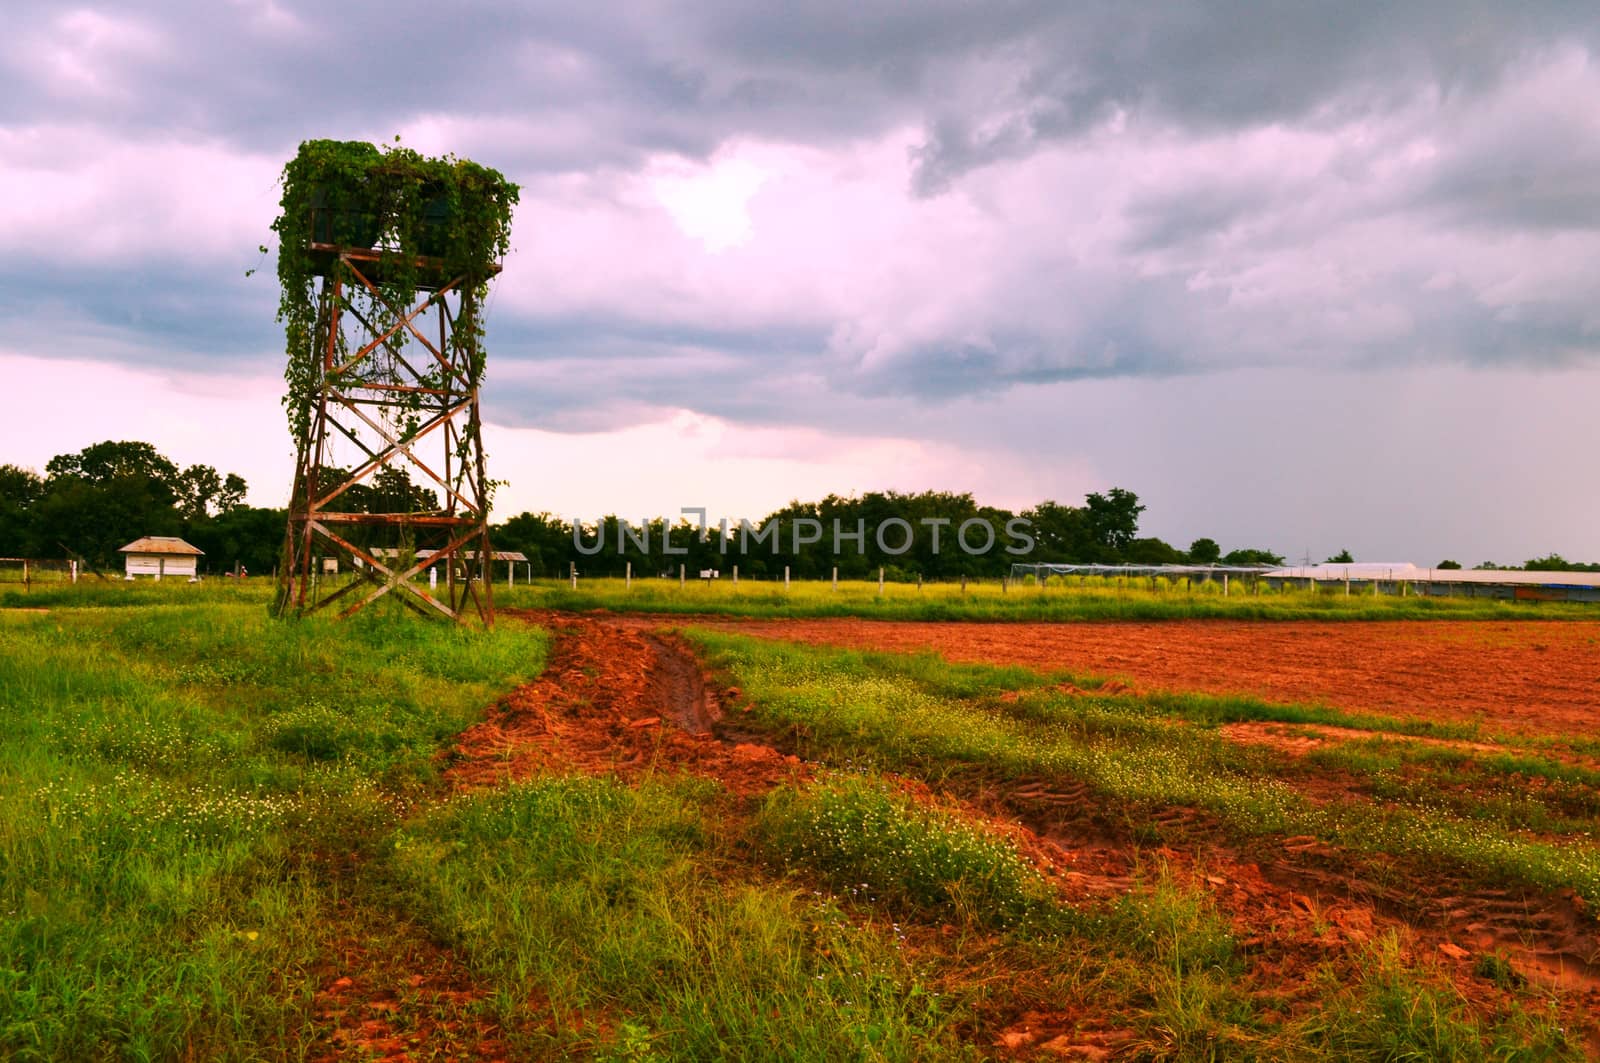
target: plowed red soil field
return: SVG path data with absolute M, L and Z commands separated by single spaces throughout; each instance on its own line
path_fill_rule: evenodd
M 1120 678 L 1143 690 L 1169 690 L 1250 695 L 1270 701 L 1317 704 L 1410 717 L 1480 722 L 1493 732 L 1591 734 L 1600 728 L 1600 622 L 1251 622 L 1175 621 L 1148 623 L 930 623 L 847 619 L 716 621 L 704 624 L 745 634 L 859 649 L 938 652 L 951 660 L 1023 666 Z
M 445 759 L 446 777 L 457 791 L 479 790 L 547 771 L 608 774 L 631 780 L 654 772 L 685 772 L 718 779 L 732 796 L 729 831 L 775 786 L 811 779 L 814 767 L 786 733 L 766 733 L 750 722 L 748 697 L 705 671 L 691 644 L 671 631 L 680 624 L 804 642 L 893 651 L 935 650 L 952 658 L 1122 677 L 1141 689 L 1204 690 L 1425 717 L 1481 719 L 1497 730 L 1587 734 L 1600 715 L 1600 623 L 1361 623 L 939 624 L 853 620 L 764 621 L 508 611 L 507 618 L 539 622 L 554 635 L 549 662 L 540 678 L 503 698 Z M 1186 886 L 1210 893 L 1248 960 L 1241 978 L 1290 1008 L 1313 1007 L 1335 968 L 1348 981 L 1358 978 L 1367 945 L 1381 934 L 1397 934 L 1407 963 L 1423 964 L 1485 1015 L 1510 999 L 1473 966 L 1483 955 L 1506 956 L 1517 979 L 1561 995 L 1560 1013 L 1592 1055 L 1600 1054 L 1600 940 L 1587 905 L 1572 891 L 1486 883 L 1444 873 L 1425 879 L 1400 873 L 1388 858 L 1352 852 L 1310 836 L 1244 838 L 1230 834 L 1203 810 L 1180 805 L 1143 809 L 1140 829 L 1160 835 L 1155 849 L 1125 815 L 1101 815 L 1102 799 L 1073 777 L 953 778 L 937 789 L 910 777 L 899 780 L 908 793 L 940 802 L 1014 843 L 1072 904 L 1092 905 L 1133 890 L 1139 861 L 1155 854 Z M 967 1035 L 1003 1058 L 1119 1058 L 1133 1053 L 1130 1031 L 1105 1026 L 1091 1001 L 1058 1001 L 1047 1010 L 992 1007 Z M 1325 737 L 1304 726 L 1281 736 L 1270 725 L 1238 724 L 1222 732 L 1242 742 L 1274 744 L 1298 757 Z M 1289 777 L 1306 792 L 1326 796 L 1349 782 L 1308 772 Z M 482 992 L 441 960 L 428 967 L 457 996 Z M 369 1021 L 359 1031 L 369 1049 L 390 1026 Z

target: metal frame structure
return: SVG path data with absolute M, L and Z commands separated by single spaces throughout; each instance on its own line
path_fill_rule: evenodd
M 1104 564 L 1032 563 L 1014 562 L 1011 566 L 1012 579 L 1030 576 L 1037 578 L 1072 575 L 1109 577 L 1126 576 L 1189 577 L 1219 578 L 1225 575 L 1260 576 L 1278 570 L 1281 566 L 1169 564 Z
M 445 277 L 438 259 L 415 259 L 421 277 L 408 305 L 398 305 L 378 287 L 383 256 L 375 250 L 311 243 L 311 250 L 325 255 L 314 338 L 319 376 L 305 438 L 296 439 L 297 464 L 279 583 L 280 610 L 304 615 L 346 601 L 338 616 L 346 617 L 389 594 L 418 613 L 460 621 L 473 614 L 490 626 L 494 615 L 488 518 L 490 494 L 480 433 L 479 389 L 482 363 L 477 329 L 457 327 L 464 313 L 472 321 L 476 287 L 467 276 Z M 388 467 L 421 474 L 420 486 L 437 490 L 438 508 L 422 512 L 362 512 L 351 509 L 351 490 Z M 436 598 L 415 577 L 435 564 L 443 564 L 443 596 Z M 374 322 L 353 303 L 349 292 L 369 293 L 383 311 Z M 330 556 L 339 575 L 326 579 L 322 561 Z M 356 461 L 348 470 L 336 462 L 346 453 Z
M 1312 590 L 1342 585 L 1347 596 L 1358 586 L 1365 593 L 1405 596 L 1486 598 L 1525 601 L 1560 601 L 1600 603 L 1600 573 L 1508 570 L 1467 570 L 1421 569 L 1412 564 L 1336 563 L 1302 566 L 1174 565 L 1115 565 L 1018 562 L 1011 566 L 1012 581 L 1030 577 L 1040 584 L 1052 576 L 1145 577 L 1185 578 L 1225 582 L 1230 575 L 1262 582 L 1275 590 L 1287 586 Z

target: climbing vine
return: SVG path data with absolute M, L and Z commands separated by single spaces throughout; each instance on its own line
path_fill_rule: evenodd
M 511 215 L 520 190 L 496 171 L 456 157 L 428 158 L 399 145 L 385 149 L 360 141 L 307 140 L 283 169 L 281 212 L 272 226 L 278 237 L 279 318 L 286 333 L 285 407 L 294 438 L 306 440 L 321 374 L 322 351 L 318 350 L 319 314 L 327 312 L 318 278 L 339 278 L 348 307 L 378 333 L 390 327 L 417 298 L 417 292 L 445 278 L 464 277 L 451 337 L 466 380 L 475 387 L 483 375 L 482 308 L 494 266 L 509 250 Z M 392 382 L 403 336 L 393 345 L 375 352 L 355 370 L 363 380 Z M 333 248 L 372 249 L 381 261 L 350 265 Z M 416 419 L 401 412 L 398 427 L 415 429 Z M 443 368 L 436 365 L 428 373 L 442 382 Z M 334 336 L 336 349 L 343 354 L 343 335 Z

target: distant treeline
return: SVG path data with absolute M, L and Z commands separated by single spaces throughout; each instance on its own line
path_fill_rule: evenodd
M 742 577 L 779 576 L 786 565 L 795 579 L 828 579 L 836 566 L 840 579 L 875 578 L 880 566 L 889 579 L 999 577 L 1015 562 L 1282 564 L 1281 556 L 1262 549 L 1236 549 L 1226 554 L 1212 538 L 1197 539 L 1185 550 L 1138 532 L 1139 515 L 1145 510 L 1134 492 L 1116 487 L 1105 493 L 1091 493 L 1079 507 L 1048 501 L 1020 512 L 978 504 L 968 492 L 873 492 L 847 497 L 830 495 L 817 502 L 794 502 L 757 520 L 711 516 L 703 531 L 698 520 L 608 516 L 574 529 L 570 521 L 545 513 L 523 513 L 496 526 L 495 549 L 521 551 L 529 557 L 535 574 L 563 575 L 571 564 L 586 575 L 622 575 L 630 563 L 635 576 L 716 570 L 726 575 L 737 564 Z
M 968 492 L 875 493 L 791 503 L 756 520 L 710 516 L 704 530 L 697 522 L 611 515 L 578 527 L 549 513 L 521 513 L 493 527 L 494 547 L 526 554 L 535 576 L 564 576 L 574 564 L 585 575 L 621 575 L 629 564 L 639 577 L 709 569 L 754 577 L 779 576 L 786 565 L 795 579 L 827 578 L 836 566 L 843 579 L 874 578 L 881 566 L 889 579 L 998 577 L 1015 562 L 1279 565 L 1284 557 L 1259 547 L 1224 550 L 1214 538 L 1196 538 L 1185 550 L 1138 532 L 1143 505 L 1134 491 L 1114 488 L 1087 495 L 1080 506 L 1046 501 L 1020 512 L 978 504 Z M 244 478 L 203 464 L 181 468 L 146 442 L 106 441 L 50 460 L 42 474 L 11 464 L 0 465 L 0 556 L 82 559 L 106 570 L 120 569 L 119 547 L 145 535 L 178 535 L 206 552 L 203 569 L 215 573 L 241 565 L 256 575 L 271 572 L 281 556 L 286 510 L 246 506 Z M 426 512 L 438 506 L 436 494 L 413 483 L 403 469 L 386 468 L 342 497 L 348 510 L 363 512 Z M 1527 562 L 1526 569 L 1600 570 L 1600 565 L 1571 563 L 1553 554 Z M 1352 561 L 1347 551 L 1328 560 Z
M 0 465 L 0 555 L 44 559 L 79 559 L 94 568 L 116 573 L 123 568 L 119 548 L 142 536 L 178 536 L 205 552 L 201 570 L 216 573 L 241 567 L 256 575 L 272 572 L 280 556 L 285 535 L 286 510 L 244 505 L 247 482 L 236 473 L 220 474 L 210 465 L 178 466 L 146 442 L 107 441 L 49 460 L 43 474 L 11 464 Z M 415 488 L 403 474 L 385 468 L 370 482 L 348 492 L 350 509 L 371 512 L 433 508 L 437 503 L 434 494 Z

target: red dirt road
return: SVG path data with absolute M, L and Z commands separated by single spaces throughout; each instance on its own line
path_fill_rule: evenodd
M 707 626 L 759 636 L 860 649 L 903 651 L 932 650 L 956 661 L 1006 664 L 1122 678 L 1141 688 L 1252 695 L 1269 701 L 1310 703 L 1409 717 L 1480 722 L 1491 732 L 1588 735 L 1600 730 L 1600 622 L 1255 622 L 1179 621 L 1140 623 L 930 623 L 851 619 L 711 622 Z

